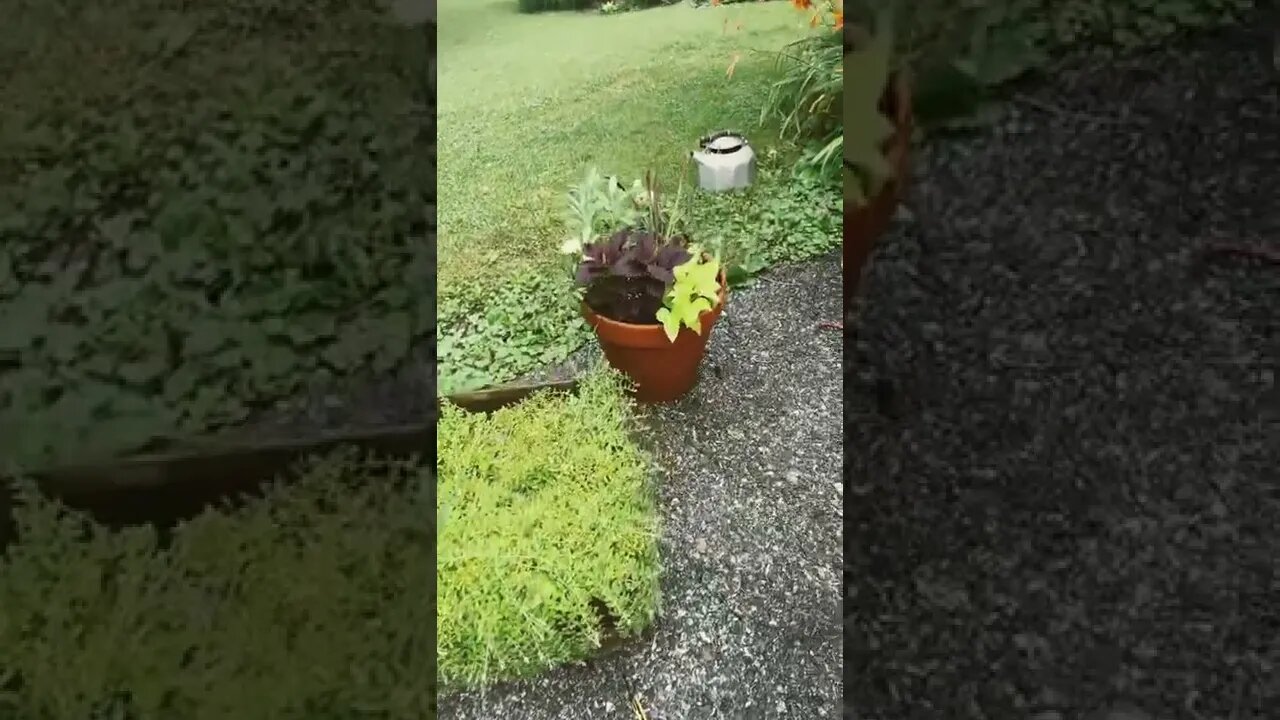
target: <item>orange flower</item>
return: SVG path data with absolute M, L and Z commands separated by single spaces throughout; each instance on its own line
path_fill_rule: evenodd
M 820 14 L 816 13 L 811 16 L 809 23 L 811 28 L 815 28 L 819 25 L 821 18 Z
M 834 27 L 837 31 L 843 28 L 843 13 L 840 9 L 833 12 L 834 22 Z
M 791 0 L 794 7 L 799 10 L 807 10 L 811 8 L 813 4 L 811 0 Z
M 718 6 L 722 4 L 723 0 L 710 0 L 710 5 L 714 6 Z

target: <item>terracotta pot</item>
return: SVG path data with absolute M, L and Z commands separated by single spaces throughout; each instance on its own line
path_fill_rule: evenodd
M 673 343 L 669 340 L 660 324 L 634 324 L 616 321 L 597 314 L 583 302 L 581 309 L 583 316 L 596 333 L 606 358 L 610 365 L 627 375 L 636 385 L 634 396 L 639 402 L 667 402 L 676 400 L 689 392 L 697 382 L 698 372 L 712 328 L 722 313 L 727 297 L 727 280 L 723 270 L 719 277 L 721 288 L 717 305 L 700 315 L 701 335 L 683 326 Z
M 845 209 L 843 227 L 843 254 L 844 300 L 846 311 L 857 292 L 863 270 L 876 241 L 887 229 L 894 215 L 909 175 L 909 154 L 913 125 L 910 87 L 905 77 L 899 73 L 891 79 L 882 101 L 882 110 L 894 120 L 895 132 L 885 144 L 885 150 L 894 175 L 869 202 L 859 207 Z

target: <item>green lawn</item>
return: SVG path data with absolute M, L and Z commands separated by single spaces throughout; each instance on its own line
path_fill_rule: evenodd
M 441 0 L 439 28 L 438 167 L 439 269 L 442 295 L 468 282 L 498 283 L 494 262 L 505 272 L 554 260 L 561 239 L 563 194 L 588 164 L 632 178 L 653 167 L 672 180 L 700 134 L 726 126 L 753 130 L 773 69 L 769 56 L 750 53 L 730 77 L 725 73 L 734 53 L 753 48 L 773 50 L 804 32 L 805 17 L 783 2 L 697 9 L 682 4 L 611 16 L 589 13 L 518 14 L 514 0 Z M 742 31 L 723 28 L 726 21 L 743 23 Z
M 587 331 L 576 318 L 570 288 L 557 250 L 564 236 L 564 193 L 590 164 L 629 180 L 653 168 L 668 189 L 675 185 L 699 136 L 719 128 L 730 127 L 749 132 L 766 168 L 789 168 L 789 148 L 776 148 L 783 155 L 769 160 L 776 132 L 757 126 L 761 103 L 777 73 L 773 52 L 807 32 L 807 15 L 780 1 L 698 9 L 682 4 L 607 16 L 596 13 L 519 14 L 514 0 L 441 0 L 439 21 L 438 170 L 438 332 L 441 391 L 498 381 L 563 356 L 582 343 Z M 757 200 L 794 195 L 787 172 L 765 172 L 751 196 Z M 740 200 L 702 198 L 703 217 L 726 218 L 724 208 Z M 726 72 L 736 53 L 742 56 L 732 76 Z

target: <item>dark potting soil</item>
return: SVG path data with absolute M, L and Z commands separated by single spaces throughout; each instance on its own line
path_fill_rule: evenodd
M 584 301 L 591 310 L 601 316 L 614 321 L 639 325 L 658 325 L 654 318 L 658 310 L 662 307 L 663 285 L 651 279 L 638 279 L 611 277 L 598 280 L 589 287 L 585 294 Z
M 1258 720 L 1280 717 L 1280 327 L 1280 267 L 1237 260 L 1198 263 L 1198 249 L 1213 239 L 1280 245 L 1280 75 L 1271 67 L 1271 32 L 1237 29 L 1120 61 L 1073 59 L 1017 101 L 994 127 L 967 139 L 933 142 L 920 159 L 908 203 L 915 219 L 887 236 L 870 264 L 855 340 L 846 347 L 846 616 L 845 693 L 849 716 L 866 720 L 1103 720 Z M 875 379 L 893 381 L 897 414 L 881 412 Z

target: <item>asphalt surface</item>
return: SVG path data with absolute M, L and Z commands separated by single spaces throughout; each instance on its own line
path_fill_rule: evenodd
M 895 228 L 873 259 L 848 356 L 846 586 L 850 599 L 845 690 L 850 716 L 864 720 L 1257 720 L 1280 717 L 1280 328 L 1280 266 L 1227 257 L 1203 263 L 1200 251 L 1212 240 L 1267 244 L 1280 251 L 1280 74 L 1271 66 L 1272 30 L 1237 29 L 1120 61 L 1073 59 L 1015 102 L 999 122 L 973 137 L 932 144 L 919 160 L 908 203 L 915 220 Z
M 839 317 L 841 277 L 836 257 L 770 271 L 755 288 L 732 294 L 722 321 L 715 327 L 699 385 L 683 401 L 645 411 L 642 443 L 650 448 L 661 471 L 657 479 L 662 528 L 663 608 L 654 632 L 605 656 L 554 670 L 531 680 L 439 699 L 441 720 L 588 720 L 637 719 L 629 703 L 638 697 L 650 720 L 793 719 L 837 718 L 841 679 L 840 598 L 842 339 L 840 333 L 816 329 L 818 322 Z

